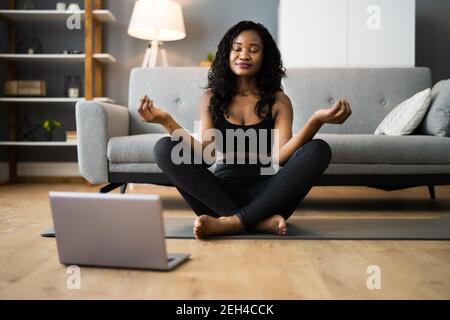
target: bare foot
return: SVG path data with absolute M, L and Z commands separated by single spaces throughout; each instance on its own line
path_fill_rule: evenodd
M 194 222 L 194 226 L 193 230 L 195 238 L 198 239 L 202 238 L 206 236 L 217 235 L 225 235 L 236 234 L 243 231 L 244 227 L 242 223 L 238 217 L 234 215 L 233 216 L 223 217 L 217 218 L 206 215 L 200 215 Z
M 284 236 L 285 235 L 287 234 L 287 228 L 285 220 L 282 216 L 277 214 L 270 217 L 260 222 L 253 227 L 254 230 L 265 233 L 270 233 Z

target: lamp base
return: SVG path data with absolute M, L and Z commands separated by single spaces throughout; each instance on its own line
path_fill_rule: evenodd
M 163 44 L 163 43 L 159 41 L 154 40 L 149 43 L 145 53 L 144 58 L 142 65 L 143 69 L 147 67 L 152 68 L 156 67 L 157 58 L 158 56 L 158 50 L 161 53 L 162 62 L 164 67 L 168 67 L 168 62 L 166 52 L 167 51 L 163 48 L 159 49 L 159 46 Z

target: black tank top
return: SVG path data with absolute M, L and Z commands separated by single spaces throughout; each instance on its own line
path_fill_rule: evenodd
M 261 177 L 261 167 L 270 167 L 272 163 L 268 163 L 267 157 L 270 157 L 273 142 L 272 129 L 274 129 L 274 120 L 272 117 L 272 107 L 269 112 L 259 123 L 251 125 L 240 125 L 234 124 L 225 119 L 224 115 L 217 119 L 215 123 L 215 128 L 220 131 L 223 140 L 221 144 L 216 141 L 216 167 L 214 172 L 215 176 L 223 179 L 227 179 L 247 177 Z M 231 151 L 227 146 L 229 142 L 234 147 Z M 230 163 L 230 158 L 234 158 L 234 163 Z

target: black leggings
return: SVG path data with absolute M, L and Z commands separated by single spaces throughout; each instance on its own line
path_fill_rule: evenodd
M 324 140 L 318 139 L 311 140 L 300 147 L 276 174 L 270 175 L 263 175 L 252 178 L 219 179 L 208 169 L 208 165 L 204 163 L 200 164 L 190 163 L 174 164 L 171 160 L 171 150 L 180 141 L 172 141 L 170 137 L 164 137 L 156 142 L 154 149 L 154 158 L 157 164 L 174 185 L 198 216 L 206 214 L 213 217 L 228 216 L 236 214 L 242 222 L 246 229 L 250 229 L 255 224 L 275 214 L 280 214 L 287 220 L 310 190 L 314 184 L 328 166 L 331 158 L 331 150 L 329 146 Z

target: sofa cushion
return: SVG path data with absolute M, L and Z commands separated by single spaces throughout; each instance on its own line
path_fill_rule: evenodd
M 324 133 L 357 134 L 372 134 L 378 125 L 395 106 L 416 93 L 432 86 L 430 69 L 426 68 L 288 68 L 287 77 L 283 79 L 284 90 L 291 100 L 294 114 L 293 125 L 293 132 L 297 131 L 304 125 L 317 109 L 332 106 L 338 99 L 345 98 L 350 104 L 353 113 L 343 124 L 325 124 L 320 131 Z
M 421 135 L 391 136 L 383 135 L 359 134 L 319 134 L 314 137 L 325 140 L 330 146 L 332 150 L 332 156 L 331 163 L 385 164 L 450 164 L 450 139 L 445 137 Z
M 110 172 L 121 173 L 163 173 L 163 172 L 156 163 L 109 163 L 109 168 Z M 213 164 L 213 165 L 207 168 L 207 169 L 213 173 L 214 173 L 216 164 Z
M 412 133 L 420 124 L 431 102 L 431 89 L 424 90 L 405 100 L 393 109 L 383 120 L 375 130 L 375 135 L 407 135 Z
M 391 109 L 412 95 L 432 86 L 430 68 L 415 68 L 288 68 L 287 77 L 282 80 L 285 93 L 289 96 L 292 102 L 294 115 L 293 124 L 294 132 L 298 131 L 308 120 L 317 109 L 331 106 L 336 101 L 341 98 L 347 99 L 353 111 L 352 116 L 342 124 L 325 124 L 322 128 L 322 132 L 327 133 L 358 134 L 371 134 Z M 165 129 L 161 125 L 142 122 L 136 107 L 140 96 L 146 94 L 150 96 L 158 107 L 170 113 L 183 128 L 190 131 L 195 131 L 195 120 L 199 120 L 200 116 L 198 112 L 200 97 L 207 82 L 208 68 L 198 67 L 167 67 L 165 68 L 135 68 L 131 71 L 129 86 L 130 135 L 150 133 L 166 133 Z
M 450 166 L 443 164 L 429 164 L 425 165 L 421 164 L 338 164 L 331 163 L 324 172 L 325 175 L 347 175 L 370 174 L 383 174 L 387 175 L 398 174 L 403 174 L 407 175 L 412 174 L 450 174 Z M 155 173 L 162 174 L 163 172 L 156 163 L 110 163 L 109 168 L 110 172 L 119 173 Z M 215 170 L 215 164 L 207 169 L 213 173 Z
M 377 135 L 367 134 L 322 134 L 318 133 L 314 138 L 326 140 L 332 149 L 332 156 L 331 163 L 380 164 L 450 164 L 450 139 L 445 137 L 429 136 L 424 135 L 396 136 Z M 109 161 L 116 164 L 123 163 L 135 164 L 144 163 L 154 163 L 153 153 L 152 151 L 157 141 L 164 136 L 170 136 L 167 134 L 144 134 L 140 135 L 121 137 L 115 137 L 110 139 L 108 144 L 107 155 Z M 211 168 L 214 171 L 214 164 Z
M 142 121 L 137 109 L 139 97 L 146 94 L 152 99 L 157 107 L 167 112 L 184 128 L 190 132 L 195 131 L 195 120 L 199 120 L 198 108 L 201 95 L 207 83 L 208 68 L 202 67 L 177 67 L 147 68 L 135 68 L 131 71 L 129 85 L 130 134 L 131 135 L 150 133 L 166 133 L 164 127 L 156 123 L 146 123 Z
M 421 124 L 419 129 L 422 133 L 431 135 L 442 136 L 450 136 L 450 79 L 446 80 L 443 80 L 435 84 L 431 92 L 432 103 L 424 119 Z
M 110 162 L 119 163 L 154 163 L 153 150 L 156 143 L 159 139 L 165 136 L 170 136 L 169 134 L 156 133 L 154 134 L 146 134 L 118 137 L 114 137 L 109 140 L 107 148 L 107 157 Z

